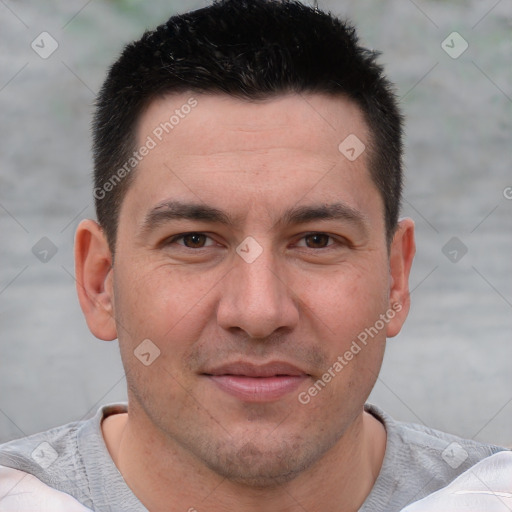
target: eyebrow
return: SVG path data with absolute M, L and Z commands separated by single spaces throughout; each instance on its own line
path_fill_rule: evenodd
M 167 200 L 155 206 L 146 215 L 141 228 L 141 234 L 146 234 L 166 223 L 173 220 L 184 220 L 201 221 L 229 226 L 235 226 L 241 217 L 234 217 L 219 209 L 205 204 L 184 202 L 176 200 Z M 318 220 L 340 220 L 354 224 L 366 233 L 368 223 L 366 215 L 343 202 L 302 206 L 296 206 L 284 212 L 283 216 L 273 224 L 272 229 L 288 225 L 302 224 Z

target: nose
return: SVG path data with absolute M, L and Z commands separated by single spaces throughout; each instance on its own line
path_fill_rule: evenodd
M 243 330 L 250 338 L 261 339 L 268 337 L 275 331 L 283 328 L 292 329 L 297 325 L 299 316 L 298 303 L 294 293 L 287 284 L 286 273 L 283 263 L 279 264 L 270 250 L 264 250 L 256 260 L 249 263 L 242 258 L 236 255 L 233 268 L 223 281 L 223 288 L 217 311 L 217 322 L 223 328 L 230 331 Z

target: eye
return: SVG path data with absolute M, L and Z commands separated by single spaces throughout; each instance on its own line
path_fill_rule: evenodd
M 318 232 L 316 233 L 310 233 L 305 235 L 300 241 L 305 240 L 305 245 L 298 244 L 298 246 L 306 247 L 314 249 L 323 249 L 331 246 L 336 244 L 336 243 L 340 244 L 342 242 L 336 242 L 333 237 L 325 233 Z M 330 239 L 335 241 L 333 243 L 328 243 Z
M 210 245 L 213 245 L 214 243 L 212 239 L 203 233 L 195 232 L 191 232 L 174 236 L 166 242 L 166 246 L 167 245 L 175 243 L 179 240 L 183 240 L 183 243 L 178 243 L 178 245 L 182 245 L 188 248 L 193 249 L 200 249 Z M 206 240 L 210 240 L 212 243 L 206 245 Z

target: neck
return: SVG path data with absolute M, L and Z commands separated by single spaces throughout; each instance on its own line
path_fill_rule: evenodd
M 249 512 L 267 509 L 282 512 L 312 510 L 352 512 L 359 509 L 370 492 L 378 475 L 385 454 L 386 434 L 383 425 L 368 413 L 362 411 L 335 445 L 311 467 L 289 482 L 270 488 L 255 488 L 232 482 L 211 471 L 182 447 L 162 437 L 162 433 L 146 422 L 135 421 L 132 414 L 120 414 L 108 417 L 102 424 L 103 435 L 112 458 L 126 482 L 140 501 L 152 512 L 169 511 L 169 503 L 174 504 L 172 510 L 222 512 L 237 509 Z

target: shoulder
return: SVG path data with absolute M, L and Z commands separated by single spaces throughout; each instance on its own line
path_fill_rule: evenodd
M 106 463 L 108 456 L 101 432 L 101 420 L 106 414 L 126 411 L 126 404 L 111 404 L 100 407 L 94 416 L 88 419 L 73 422 L 0 445 L 0 466 L 4 467 L 2 479 L 20 474 L 12 471 L 19 471 L 24 477 L 22 482 L 29 482 L 34 489 L 50 488 L 65 495 L 70 495 L 85 506 L 92 508 L 93 498 L 91 494 L 92 482 L 94 481 L 97 494 L 101 498 L 101 485 L 98 467 L 112 469 Z M 3 500 L 0 504 L 0 512 L 4 511 Z M 46 510 L 54 510 L 51 506 Z M 32 510 L 29 506 L 26 510 Z
M 62 465 L 69 456 L 77 451 L 77 431 L 84 422 L 73 422 L 46 431 L 10 441 L 0 445 L 0 465 L 16 469 L 39 476 L 44 473 L 50 473 L 56 468 Z
M 107 404 L 99 408 L 94 416 L 88 419 L 71 422 L 48 430 L 18 439 L 13 440 L 0 445 L 0 465 L 27 472 L 39 477 L 44 474 L 52 478 L 52 474 L 71 467 L 80 468 L 82 464 L 80 458 L 85 450 L 96 450 L 104 448 L 100 426 L 102 419 L 111 414 L 126 412 L 127 404 Z
M 368 510 L 381 510 L 383 505 L 389 509 L 400 510 L 407 505 L 431 494 L 448 485 L 460 475 L 483 460 L 506 449 L 498 446 L 482 443 L 443 432 L 419 424 L 396 421 L 375 405 L 367 404 L 364 409 L 385 424 L 387 435 L 386 452 L 379 476 L 369 497 L 368 503 L 372 505 Z
M 444 488 L 406 507 L 402 512 L 429 512 L 449 510 L 453 512 L 479 512 L 483 510 L 490 512 L 503 512 L 512 510 L 512 451 L 502 451 L 484 459 L 457 477 L 454 481 Z
M 33 512 L 53 510 L 51 512 L 87 512 L 91 510 L 85 507 L 71 496 L 62 492 L 56 490 L 43 483 L 33 475 L 14 469 L 3 466 L 0 466 L 0 512 L 19 512 L 29 510 Z
M 396 421 L 375 405 L 367 404 L 365 409 L 382 421 L 388 434 L 388 444 L 387 449 L 394 451 L 395 462 L 400 463 L 401 461 L 416 462 L 426 467 L 431 463 L 444 469 L 447 476 L 453 478 L 481 460 L 506 449 L 495 445 L 482 443 L 471 439 L 467 439 L 419 424 Z

